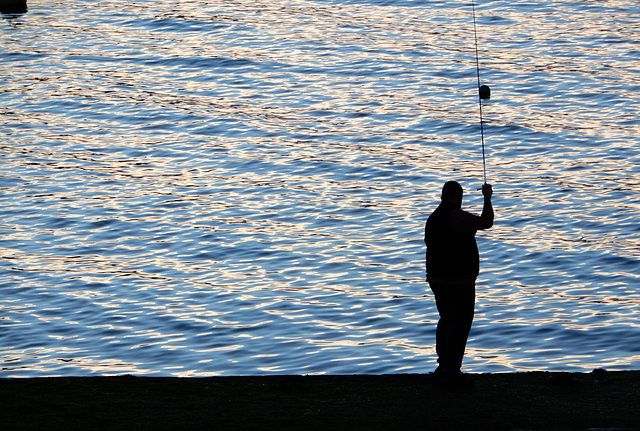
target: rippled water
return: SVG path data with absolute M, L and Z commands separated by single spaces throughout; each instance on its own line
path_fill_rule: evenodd
M 434 367 L 435 305 L 424 279 L 423 226 L 445 180 L 459 179 L 467 191 L 465 207 L 480 211 L 482 172 L 471 4 L 463 2 L 387 0 L 79 1 L 32 0 L 26 14 L 1 16 L 0 181 L 2 216 L 0 243 L 0 357 L 3 377 L 105 374 L 218 375 L 430 372 Z M 546 370 L 632 369 L 640 366 L 640 119 L 640 5 L 634 1 L 561 1 L 515 2 L 479 0 L 476 7 L 482 81 L 492 87 L 492 99 L 483 104 L 488 179 L 495 187 L 496 226 L 477 237 L 482 256 L 476 319 L 469 342 L 465 371 L 474 372 Z

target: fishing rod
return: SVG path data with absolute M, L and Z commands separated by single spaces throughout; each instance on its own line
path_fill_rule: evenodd
M 482 150 L 483 183 L 487 185 L 486 168 L 485 146 L 484 142 L 484 133 L 482 109 L 482 99 L 486 99 L 490 98 L 490 89 L 488 86 L 480 84 L 480 75 L 479 60 L 478 47 L 477 30 L 475 10 L 475 0 L 472 0 L 472 9 L 473 23 L 475 46 L 476 68 L 478 91 L 478 102 L 479 108 L 480 126 Z

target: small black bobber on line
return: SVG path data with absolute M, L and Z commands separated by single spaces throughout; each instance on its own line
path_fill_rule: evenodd
M 480 99 L 490 99 L 491 95 L 491 90 L 489 86 L 485 85 L 481 85 L 479 88 L 479 95 Z

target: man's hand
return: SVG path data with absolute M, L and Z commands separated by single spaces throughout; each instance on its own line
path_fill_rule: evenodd
M 482 193 L 485 198 L 491 198 L 493 193 L 492 186 L 489 184 L 485 183 L 482 187 Z

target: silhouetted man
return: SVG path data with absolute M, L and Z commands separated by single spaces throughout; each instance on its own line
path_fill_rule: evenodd
M 473 320 L 475 299 L 475 281 L 479 273 L 479 255 L 475 237 L 477 230 L 487 229 L 493 226 L 494 215 L 491 199 L 493 193 L 491 185 L 485 184 L 482 188 L 484 204 L 481 216 L 471 214 L 461 209 L 463 190 L 459 183 L 449 180 L 443 187 L 440 206 L 429 216 L 425 226 L 426 262 L 427 280 L 434 294 L 438 311 L 440 316 L 436 333 L 436 348 L 439 366 L 434 373 L 444 379 L 455 379 L 459 377 L 466 344 Z

